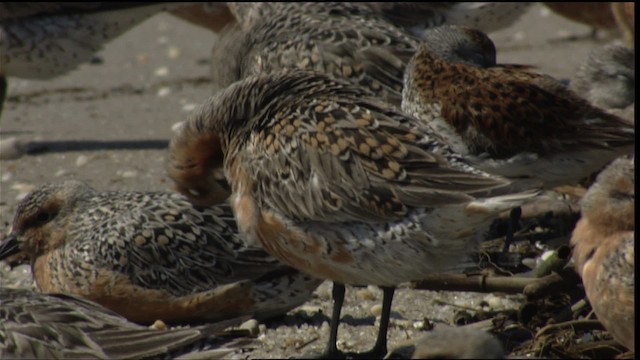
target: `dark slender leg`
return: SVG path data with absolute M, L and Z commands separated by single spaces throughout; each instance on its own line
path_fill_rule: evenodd
M 361 353 L 350 353 L 346 354 L 346 358 L 361 359 L 382 359 L 387 353 L 387 336 L 392 302 L 395 290 L 395 287 L 380 287 L 383 291 L 383 305 L 378 334 L 375 345 L 371 350 Z
M 505 242 L 503 252 L 508 252 L 510 244 L 514 242 L 514 233 L 518 230 L 519 224 L 520 219 L 522 214 L 522 210 L 520 206 L 515 208 L 510 211 L 510 220 L 509 220 L 507 233 L 505 238 Z
M 341 310 L 343 305 L 345 294 L 345 285 L 335 282 L 334 281 L 332 290 L 333 306 L 330 328 L 330 336 L 325 353 L 326 358 L 341 358 L 345 356 L 337 347 L 337 341 L 338 327 L 340 322 Z
M 6 98 L 7 88 L 7 80 L 5 76 L 0 76 L 0 120 L 1 122 L 1 118 L 3 106 Z
M 395 290 L 395 287 L 381 287 L 383 291 L 383 305 L 378 334 L 375 345 L 371 351 L 371 355 L 377 355 L 382 356 L 386 355 L 387 351 L 387 336 L 392 302 Z

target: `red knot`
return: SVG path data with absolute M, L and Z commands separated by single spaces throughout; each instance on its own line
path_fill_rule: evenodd
M 593 106 L 551 77 L 533 72 L 525 67 L 514 65 L 497 65 L 495 45 L 483 32 L 464 27 L 444 26 L 427 31 L 426 39 L 407 67 L 402 108 L 405 112 L 418 118 L 442 136 L 453 149 L 464 156 L 476 167 L 490 173 L 512 178 L 532 178 L 543 182 L 547 188 L 574 184 L 598 170 L 617 157 L 633 151 L 635 145 L 634 126 L 623 119 Z
M 475 170 L 452 152 L 414 118 L 407 116 L 392 106 L 375 98 L 369 91 L 319 73 L 295 70 L 250 77 L 236 83 L 215 95 L 194 112 L 171 142 L 169 172 L 178 190 L 200 205 L 208 205 L 223 200 L 216 192 L 215 180 L 210 174 L 222 166 L 233 191 L 231 202 L 241 231 L 283 262 L 315 276 L 334 281 L 334 308 L 328 352 L 329 357 L 339 354 L 335 343 L 345 284 L 382 286 L 384 290 L 383 308 L 380 331 L 372 354 L 386 353 L 386 333 L 394 287 L 400 283 L 420 279 L 427 274 L 440 271 L 461 261 L 474 247 L 479 232 L 486 229 L 498 213 L 519 205 L 537 192 L 516 190 L 519 184 Z
M 170 323 L 190 323 L 217 320 L 249 314 L 261 319 L 282 314 L 306 301 L 321 281 L 283 265 L 258 247 L 248 246 L 238 233 L 231 207 L 225 204 L 209 208 L 194 207 L 183 197 L 176 193 L 97 191 L 82 182 L 68 181 L 63 183 L 45 185 L 32 192 L 18 205 L 11 235 L 0 244 L 0 260 L 15 254 L 25 255 L 32 263 L 32 272 L 40 291 L 72 293 L 95 301 L 135 322 L 150 323 L 157 319 Z
M 600 173 L 581 201 L 582 216 L 573 232 L 571 243 L 574 248 L 573 255 L 577 272 L 581 275 L 587 296 L 597 317 L 616 340 L 635 353 L 635 275 L 634 252 L 635 216 L 635 167 L 633 159 L 621 158 L 616 160 Z

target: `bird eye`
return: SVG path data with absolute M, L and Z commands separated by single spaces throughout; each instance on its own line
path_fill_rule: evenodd
M 51 216 L 52 214 L 48 212 L 42 212 L 38 214 L 36 218 L 36 221 L 40 223 L 44 223 L 50 220 L 52 216 Z

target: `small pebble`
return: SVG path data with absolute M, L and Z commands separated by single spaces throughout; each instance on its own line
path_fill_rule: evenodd
M 10 160 L 17 159 L 21 157 L 25 154 L 27 150 L 27 146 L 25 142 L 14 137 L 11 138 L 0 140 L 0 160 Z
M 184 125 L 184 121 L 181 121 L 174 123 L 171 127 L 172 132 L 176 132 L 176 133 L 180 131 L 181 127 Z
M 182 106 L 182 111 L 185 112 L 190 112 L 194 110 L 197 106 L 197 104 L 193 103 L 187 103 Z
M 253 319 L 249 319 L 243 323 L 238 327 L 241 329 L 248 330 L 251 336 L 257 336 L 260 332 L 259 324 L 257 320 Z
M 158 97 L 165 97 L 171 94 L 171 88 L 167 86 L 166 86 L 158 89 L 157 94 Z
M 430 330 L 433 328 L 433 324 L 427 319 L 423 320 L 413 321 L 413 328 L 417 330 Z
M 128 170 L 124 171 L 118 172 L 121 177 L 124 178 L 134 178 L 138 176 L 138 175 L 137 171 L 133 170 Z
M 504 308 L 504 299 L 493 294 L 488 294 L 484 299 L 490 308 L 496 310 L 494 309 L 499 309 Z
M 167 330 L 167 325 L 161 320 L 157 320 L 148 328 L 152 329 L 159 330 Z
M 0 180 L 2 182 L 7 182 L 11 180 L 13 178 L 14 172 L 10 171 L 7 171 L 3 172 L 1 177 Z
M 69 173 L 70 172 L 64 169 L 59 169 L 54 175 L 54 177 L 61 177 Z
M 75 163 L 77 167 L 81 167 L 85 165 L 89 162 L 89 157 L 86 155 L 79 155 L 76 160 Z
M 331 300 L 332 298 L 332 287 L 333 285 L 329 282 L 327 282 L 318 287 L 318 288 L 315 292 L 315 293 L 318 297 L 321 300 Z
M 377 299 L 376 293 L 373 291 L 368 287 L 366 288 L 360 289 L 357 291 L 357 295 L 359 299 L 366 301 L 373 301 Z
M 380 304 L 375 304 L 377 305 L 373 305 L 370 309 L 370 313 L 375 316 L 377 317 L 381 315 L 382 309 L 382 305 Z
M 181 56 L 181 51 L 178 47 L 172 46 L 167 49 L 167 57 L 171 59 L 176 59 Z
M 154 76 L 162 77 L 166 76 L 169 74 L 169 70 L 168 67 L 164 66 L 156 69 L 154 73 L 156 75 Z

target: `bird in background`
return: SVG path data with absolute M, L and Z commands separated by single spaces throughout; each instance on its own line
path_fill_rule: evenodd
M 91 60 L 95 53 L 107 42 L 117 37 L 158 12 L 179 6 L 171 3 L 106 3 L 102 2 L 78 3 L 54 3 L 2 2 L 0 6 L 0 116 L 7 90 L 7 77 L 15 77 L 27 79 L 49 79 L 66 73 Z
M 596 47 L 590 51 L 587 57 L 579 68 L 569 87 L 579 95 L 588 100 L 595 106 L 605 109 L 623 109 L 633 105 L 635 101 L 635 50 L 616 43 L 603 46 Z
M 115 313 L 91 301 L 69 294 L 44 294 L 24 289 L 0 288 L 0 356 L 4 359 L 46 359 L 81 358 L 116 359 L 131 358 L 141 359 L 174 358 L 178 359 L 195 358 L 212 358 L 221 359 L 248 342 L 248 338 L 240 339 L 230 330 L 224 330 L 241 322 L 239 318 L 201 326 L 158 330 L 132 323 Z
M 422 37 L 427 29 L 443 25 L 456 25 L 472 27 L 484 32 L 493 32 L 510 26 L 520 18 L 530 8 L 531 2 L 370 2 L 365 4 L 388 21 L 418 37 Z
M 160 319 L 168 323 L 181 324 L 217 320 L 244 315 L 252 315 L 259 319 L 280 315 L 308 300 L 321 281 L 285 266 L 258 247 L 248 246 L 240 235 L 230 205 L 224 204 L 209 208 L 194 207 L 183 197 L 174 193 L 152 192 L 97 191 L 84 182 L 67 181 L 62 183 L 43 185 L 26 196 L 19 204 L 14 217 L 12 232 L 0 245 L 0 259 L 14 259 L 16 263 L 30 261 L 33 275 L 39 290 L 46 292 L 61 292 L 75 294 L 99 303 L 135 322 L 148 324 Z
M 239 23 L 223 31 L 212 52 L 212 81 L 216 89 L 223 89 L 232 83 L 248 76 L 288 69 L 316 70 L 367 88 L 382 98 L 396 105 L 400 105 L 404 67 L 418 45 L 418 39 L 396 27 L 374 12 L 365 3 L 230 3 L 229 7 Z
M 355 2 L 297 3 L 232 3 L 228 5 L 238 23 L 224 31 L 213 50 L 212 59 L 212 80 L 216 90 L 222 89 L 234 82 L 248 76 L 285 69 L 297 69 L 316 70 L 370 89 L 377 95 L 397 106 L 401 104 L 402 79 L 405 67 L 411 56 L 416 50 L 424 29 L 446 23 L 463 24 L 480 27 L 488 31 L 507 26 L 517 19 L 528 7 L 529 3 L 431 3 L 407 3 L 403 2 L 387 3 Z
M 613 31 L 618 29 L 618 25 L 612 7 L 613 2 L 542 2 L 545 6 L 555 13 L 569 20 L 577 22 L 591 27 L 590 37 L 595 38 L 597 34 L 598 30 Z
M 185 21 L 217 31 L 235 20 L 224 3 L 136 2 L 62 2 L 58 3 L 32 2 L 2 2 L 0 6 L 0 115 L 7 91 L 7 77 L 42 80 L 48 79 L 65 74 L 90 61 L 103 45 L 123 34 L 157 13 L 166 10 Z
M 623 119 L 594 106 L 549 76 L 533 72 L 526 67 L 496 64 L 496 51 L 493 42 L 482 32 L 467 27 L 445 26 L 426 31 L 425 40 L 409 63 L 405 73 L 402 108 L 405 112 L 416 117 L 444 138 L 448 144 L 474 166 L 486 172 L 512 178 L 531 178 L 543 182 L 546 188 L 577 183 L 619 156 L 633 151 L 635 145 L 634 126 Z
M 411 33 L 416 36 L 420 36 L 425 29 L 445 24 L 470 26 L 488 32 L 498 30 L 509 26 L 527 11 L 532 2 L 336 2 L 323 5 L 311 2 L 303 3 L 294 6 L 310 14 L 317 13 L 327 14 L 340 12 L 339 5 L 357 6 L 369 10 L 366 14 L 371 17 L 379 17 Z M 284 3 L 253 3 L 229 2 L 228 5 L 238 21 L 246 25 L 250 25 L 266 15 L 275 11 L 285 11 L 292 8 Z
M 616 160 L 600 173 L 595 181 L 581 200 L 581 217 L 572 234 L 571 242 L 576 270 L 580 275 L 589 301 L 597 317 L 613 338 L 635 353 L 635 271 L 634 252 L 635 230 L 635 160 L 623 157 Z
M 381 286 L 384 294 L 379 333 L 372 351 L 358 356 L 378 356 L 386 353 L 386 336 L 394 288 L 400 283 L 421 278 L 430 273 L 443 271 L 464 260 L 477 243 L 479 233 L 486 229 L 498 213 L 516 206 L 536 195 L 538 191 L 525 191 L 522 184 L 484 173 L 469 166 L 434 134 L 419 125 L 418 121 L 379 99 L 365 89 L 320 73 L 292 70 L 245 78 L 213 96 L 193 112 L 171 141 L 168 171 L 176 189 L 198 205 L 207 206 L 224 200 L 212 175 L 221 166 L 234 192 L 230 200 L 241 232 L 278 259 L 313 276 L 334 281 L 331 331 L 325 355 L 331 357 L 344 355 L 336 347 L 337 332 L 344 295 L 344 284 Z

